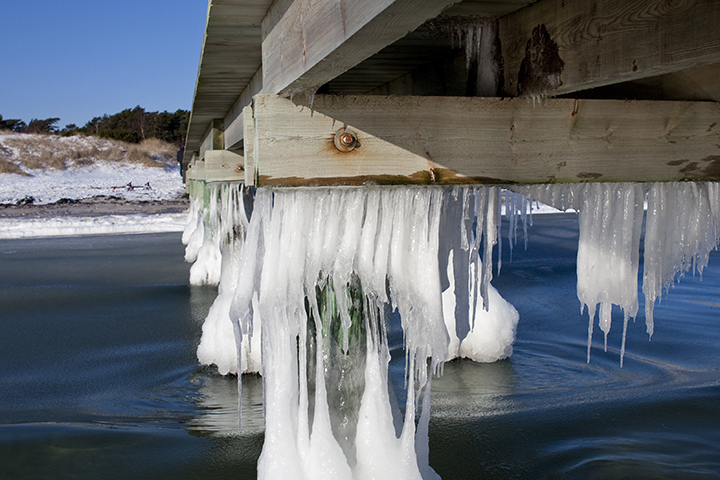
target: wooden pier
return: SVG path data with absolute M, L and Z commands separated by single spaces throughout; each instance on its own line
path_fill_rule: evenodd
M 242 181 L 253 186 L 278 186 L 388 184 L 560 183 L 598 181 L 720 181 L 720 2 L 713 0 L 505 0 L 210 0 L 205 37 L 183 161 L 190 182 Z

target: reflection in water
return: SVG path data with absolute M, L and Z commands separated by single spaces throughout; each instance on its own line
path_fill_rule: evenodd
M 432 400 L 432 410 L 434 418 L 446 418 L 480 417 L 490 415 L 496 415 L 506 411 L 513 410 L 515 401 L 512 397 L 516 387 L 516 373 L 511 361 L 505 360 L 490 364 L 479 364 L 466 359 L 457 359 L 445 364 L 443 376 L 433 381 Z
M 220 376 L 214 368 L 207 367 L 193 374 L 191 381 L 198 386 L 196 402 L 199 414 L 189 423 L 188 427 L 193 433 L 197 433 L 226 436 L 231 435 L 255 435 L 264 431 L 263 410 L 263 393 L 262 378 L 258 375 L 242 375 L 242 417 L 238 416 L 238 388 L 236 376 Z

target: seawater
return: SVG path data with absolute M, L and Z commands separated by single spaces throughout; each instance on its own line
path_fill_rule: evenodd
M 183 262 L 184 250 L 179 233 L 0 241 L 0 478 L 253 478 L 263 441 L 262 380 L 256 376 L 243 376 L 243 428 L 238 427 L 236 379 L 223 377 L 212 368 L 198 366 L 195 354 L 203 321 L 216 294 L 215 288 L 188 286 L 189 265 Z M 429 464 L 445 479 L 494 478 L 716 478 L 720 473 L 720 257 L 715 251 L 702 278 L 687 276 L 655 307 L 655 333 L 649 343 L 642 320 L 629 325 L 624 367 L 619 368 L 620 328 L 610 332 L 607 354 L 597 338 L 590 364 L 586 363 L 587 325 L 575 293 L 578 220 L 574 214 L 534 216 L 527 250 L 516 247 L 492 283 L 521 314 L 512 358 L 487 365 L 458 360 L 446 364 L 443 377 L 433 381 Z M 390 329 L 392 382 L 403 382 L 402 331 Z

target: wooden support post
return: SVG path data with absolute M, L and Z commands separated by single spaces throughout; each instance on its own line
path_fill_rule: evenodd
M 257 158 L 256 154 L 258 141 L 255 129 L 255 121 L 253 113 L 254 109 L 252 105 L 244 108 L 243 113 L 244 139 L 244 152 L 245 164 L 244 168 L 245 174 L 245 185 L 257 185 Z
M 720 105 L 708 102 L 678 102 L 550 99 L 536 105 L 525 99 L 452 97 L 316 96 L 312 107 L 274 95 L 257 95 L 251 108 L 245 109 L 246 163 L 247 183 L 264 186 L 356 185 L 371 182 L 382 184 L 567 183 L 591 181 L 618 182 L 701 180 L 720 180 Z M 334 141 L 337 131 L 352 130 L 359 143 L 347 151 L 338 150 Z
M 499 31 L 504 61 L 505 91 L 508 95 L 527 94 L 531 95 L 562 94 L 679 71 L 685 69 L 720 62 L 720 2 L 713 0 L 676 1 L 658 0 L 542 0 L 500 19 Z

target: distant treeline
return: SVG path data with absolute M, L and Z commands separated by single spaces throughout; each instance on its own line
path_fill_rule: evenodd
M 79 134 L 90 135 L 124 141 L 130 143 L 138 143 L 145 139 L 154 138 L 179 145 L 183 144 L 190 112 L 183 110 L 178 110 L 174 113 L 165 111 L 161 112 L 146 112 L 144 108 L 137 106 L 132 109 L 127 109 L 113 115 L 106 115 L 94 118 L 81 127 L 71 123 L 61 130 L 57 125 L 59 118 L 33 119 L 28 123 L 18 119 L 4 119 L 0 114 L 0 130 L 8 130 L 20 133 L 56 134 L 66 136 Z

